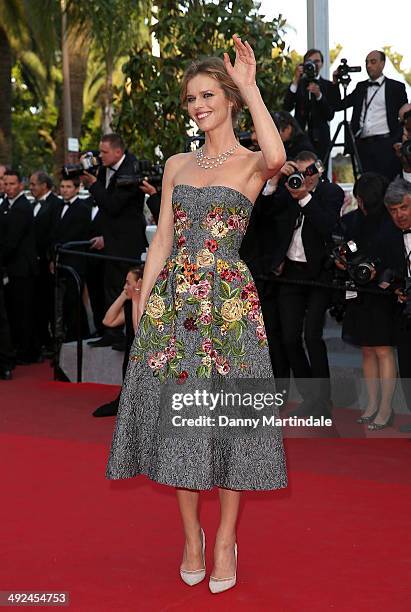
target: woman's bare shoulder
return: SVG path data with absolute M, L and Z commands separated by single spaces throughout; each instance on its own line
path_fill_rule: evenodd
M 171 156 L 166 160 L 166 165 L 169 170 L 178 170 L 183 166 L 192 158 L 193 154 L 192 152 L 186 152 L 184 153 L 178 153 Z

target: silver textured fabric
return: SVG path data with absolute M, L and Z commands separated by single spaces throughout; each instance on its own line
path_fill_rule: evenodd
M 159 432 L 161 384 L 171 379 L 178 381 L 183 392 L 186 379 L 269 378 L 273 377 L 260 305 L 254 283 L 247 267 L 238 257 L 238 250 L 249 221 L 252 205 L 246 196 L 227 186 L 197 187 L 179 184 L 173 190 L 174 234 L 173 249 L 154 285 L 130 352 L 130 360 L 123 386 L 106 473 L 108 479 L 130 478 L 142 473 L 157 482 L 177 487 L 204 490 L 217 486 L 236 490 L 267 490 L 287 487 L 287 475 L 281 431 L 277 428 L 272 437 L 228 435 L 222 438 L 171 437 Z

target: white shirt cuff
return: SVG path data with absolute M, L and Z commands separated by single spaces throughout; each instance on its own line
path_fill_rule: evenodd
M 277 188 L 277 184 L 274 184 L 270 183 L 270 180 L 268 180 L 265 185 L 263 190 L 262 193 L 263 196 L 268 196 L 275 192 Z
M 307 194 L 304 198 L 298 201 L 299 205 L 302 207 L 303 207 L 312 199 L 312 195 L 311 194 Z
M 320 101 L 322 98 L 322 92 L 320 92 L 320 95 L 315 99 L 318 101 Z
M 407 182 L 411 182 L 411 172 L 406 172 L 404 169 L 403 172 L 403 176 L 404 180 L 409 181 Z
M 291 83 L 289 88 L 292 93 L 296 93 L 297 91 L 297 85 L 296 85 L 293 83 Z

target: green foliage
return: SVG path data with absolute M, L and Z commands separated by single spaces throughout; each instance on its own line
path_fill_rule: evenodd
M 401 64 L 403 59 L 403 55 L 396 51 L 392 49 L 392 45 L 383 46 L 383 50 L 386 55 L 391 61 L 396 69 L 402 74 L 409 85 L 411 85 L 411 70 L 407 71 L 401 68 Z
M 53 152 L 53 144 L 52 133 L 57 120 L 57 109 L 50 99 L 43 105 L 39 105 L 35 95 L 27 86 L 23 79 L 21 67 L 18 62 L 14 67 L 12 73 L 12 105 L 13 119 L 12 126 L 13 154 L 12 165 L 20 170 L 24 176 L 28 176 L 34 169 L 48 169 L 52 168 Z
M 250 0 L 238 0 L 234 2 L 225 0 L 215 3 L 204 0 L 166 0 L 158 4 L 158 8 L 154 15 L 158 22 L 151 29 L 160 47 L 160 57 L 153 56 L 150 45 L 135 49 L 133 55 L 123 68 L 126 78 L 125 87 L 120 100 L 117 120 L 118 128 L 138 156 L 153 159 L 159 154 L 156 146 L 160 145 L 164 158 L 183 150 L 187 132 L 192 129 L 188 116 L 179 103 L 179 87 L 184 70 L 193 59 L 212 55 L 222 57 L 224 51 L 232 49 L 232 34 L 237 33 L 249 41 L 254 50 L 257 61 L 257 83 L 270 112 L 280 108 L 285 89 L 291 77 L 291 62 L 283 39 L 285 22 L 281 15 L 269 22 L 263 21 L 263 16 L 258 13 L 259 4 Z M 241 128 L 249 127 L 250 117 L 242 116 Z

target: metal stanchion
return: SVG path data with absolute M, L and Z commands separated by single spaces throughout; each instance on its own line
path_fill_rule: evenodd
M 54 358 L 53 362 L 54 370 L 54 380 L 58 379 L 60 352 L 64 337 L 64 331 L 62 328 L 62 303 L 60 291 L 60 276 L 59 272 L 63 270 L 72 276 L 76 284 L 77 294 L 77 337 L 76 341 L 77 345 L 76 351 L 77 359 L 77 383 L 82 382 L 83 348 L 81 312 L 82 298 L 82 284 L 81 279 L 78 273 L 72 266 L 68 266 L 60 263 L 60 259 L 62 255 L 67 255 L 90 258 L 96 258 L 104 260 L 113 261 L 132 264 L 138 266 L 142 264 L 140 259 L 125 258 L 81 251 L 75 249 L 91 245 L 90 241 L 78 241 L 76 242 L 70 242 L 56 246 L 54 257 L 54 303 L 55 307 L 54 312 Z

